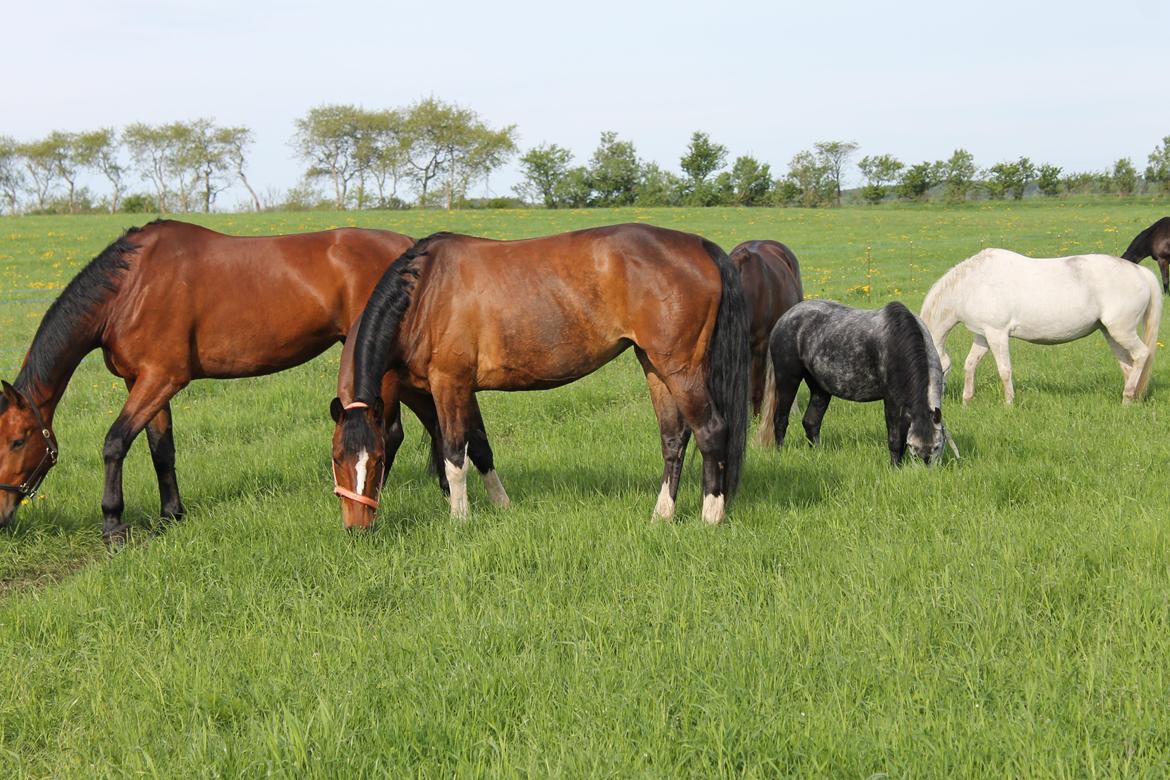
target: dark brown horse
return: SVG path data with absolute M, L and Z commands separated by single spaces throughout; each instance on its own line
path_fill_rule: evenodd
M 125 380 L 130 395 L 106 436 L 104 447 L 103 535 L 110 541 L 124 536 L 122 463 L 133 440 L 145 427 L 158 480 L 163 518 L 180 518 L 184 511 L 177 484 L 169 400 L 193 379 L 257 376 L 283 370 L 311 359 L 345 336 L 386 267 L 413 244 L 408 237 L 386 231 L 346 229 L 276 237 L 231 237 L 186 222 L 158 221 L 124 234 L 78 273 L 44 315 L 14 385 L 4 384 L 0 405 L 0 524 L 7 523 L 22 498 L 33 494 L 56 459 L 56 442 L 51 430 L 55 411 L 78 364 L 86 354 L 100 347 L 109 371 Z M 392 393 L 395 378 L 377 378 Z
M 646 375 L 659 424 L 665 468 L 655 515 L 666 518 L 673 516 L 684 452 L 692 430 L 703 458 L 703 519 L 717 524 L 736 488 L 743 457 L 747 422 L 748 322 L 737 271 L 718 247 L 698 236 L 644 225 L 619 225 L 520 241 L 497 241 L 443 233 L 423 239 L 396 261 L 372 293 L 354 342 L 354 402 L 333 405 L 336 422 L 333 455 L 345 527 L 371 526 L 385 467 L 379 382 L 387 368 L 400 372 L 400 383 L 434 398 L 453 516 L 466 517 L 469 511 L 466 488 L 467 458 L 478 444 L 469 433 L 477 418 L 472 401 L 476 390 L 521 390 L 554 388 L 590 374 L 632 345 Z
M 1136 263 L 1147 257 L 1152 257 L 1157 263 L 1160 269 L 1164 293 L 1170 293 L 1170 216 L 1161 218 L 1137 235 L 1121 257 Z
M 753 414 L 759 415 L 768 374 L 767 370 L 769 335 L 777 320 L 788 310 L 803 299 L 803 290 L 798 261 L 794 253 L 784 244 L 770 240 L 745 241 L 733 249 L 729 257 L 740 271 L 746 303 L 751 316 L 750 342 L 752 359 L 751 372 L 751 398 Z

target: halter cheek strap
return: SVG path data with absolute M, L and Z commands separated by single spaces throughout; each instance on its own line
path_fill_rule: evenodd
M 17 494 L 23 498 L 31 499 L 36 495 L 40 485 L 49 471 L 56 463 L 58 459 L 58 447 L 54 435 L 42 416 L 39 408 L 24 395 L 16 391 L 32 411 L 45 442 L 45 449 L 40 460 L 26 479 L 19 485 L 0 483 L 0 490 Z
M 333 465 L 333 475 L 335 484 L 334 491 L 334 495 L 368 506 L 376 510 L 380 504 L 378 500 L 361 494 L 348 489 L 341 486 L 337 477 L 336 462 Z M 356 409 L 370 409 L 369 404 L 359 401 L 354 401 L 344 406 L 344 410 L 348 411 Z

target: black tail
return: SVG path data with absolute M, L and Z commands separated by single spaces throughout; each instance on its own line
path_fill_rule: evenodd
M 1155 231 L 1165 223 L 1170 223 L 1170 217 L 1163 217 L 1155 222 L 1136 236 L 1131 242 L 1129 246 L 1121 256 L 1124 259 L 1137 263 L 1152 254 L 1152 238 Z
M 749 390 L 750 354 L 749 334 L 750 322 L 744 299 L 739 273 L 722 250 L 712 242 L 704 240 L 704 246 L 719 269 L 722 283 L 722 292 L 714 331 L 708 350 L 707 387 L 718 412 L 723 418 L 728 428 L 727 457 L 725 481 L 728 502 L 733 498 L 740 478 L 746 447 L 750 403 Z
M 379 398 L 382 378 L 388 366 L 391 350 L 397 336 L 398 329 L 413 296 L 414 284 L 419 272 L 414 261 L 428 254 L 430 243 L 449 234 L 440 233 L 421 239 L 395 260 L 385 272 L 375 287 L 362 314 L 357 334 L 354 355 L 353 399 L 372 404 Z

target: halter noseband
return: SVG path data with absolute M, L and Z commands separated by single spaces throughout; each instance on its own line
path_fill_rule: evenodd
M 348 499 L 370 507 L 375 510 L 379 507 L 379 500 L 361 494 L 343 487 L 339 483 L 337 476 L 336 463 L 333 463 L 332 466 L 335 485 L 333 493 L 338 497 Z M 356 409 L 370 409 L 369 404 L 359 401 L 355 401 L 343 406 L 344 410 L 348 411 Z
M 14 493 L 25 499 L 31 499 L 36 495 L 42 482 L 51 468 L 57 463 L 59 450 L 53 433 L 45 422 L 38 407 L 16 388 L 12 388 L 17 394 L 32 411 L 41 433 L 45 440 L 45 450 L 40 460 L 28 477 L 19 485 L 0 483 L 0 490 Z

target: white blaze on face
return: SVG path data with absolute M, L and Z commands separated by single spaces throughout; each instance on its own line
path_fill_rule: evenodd
M 369 455 L 364 448 L 360 453 L 355 467 L 356 477 L 356 487 L 355 492 L 360 495 L 364 495 L 364 488 L 367 476 L 367 470 Z

